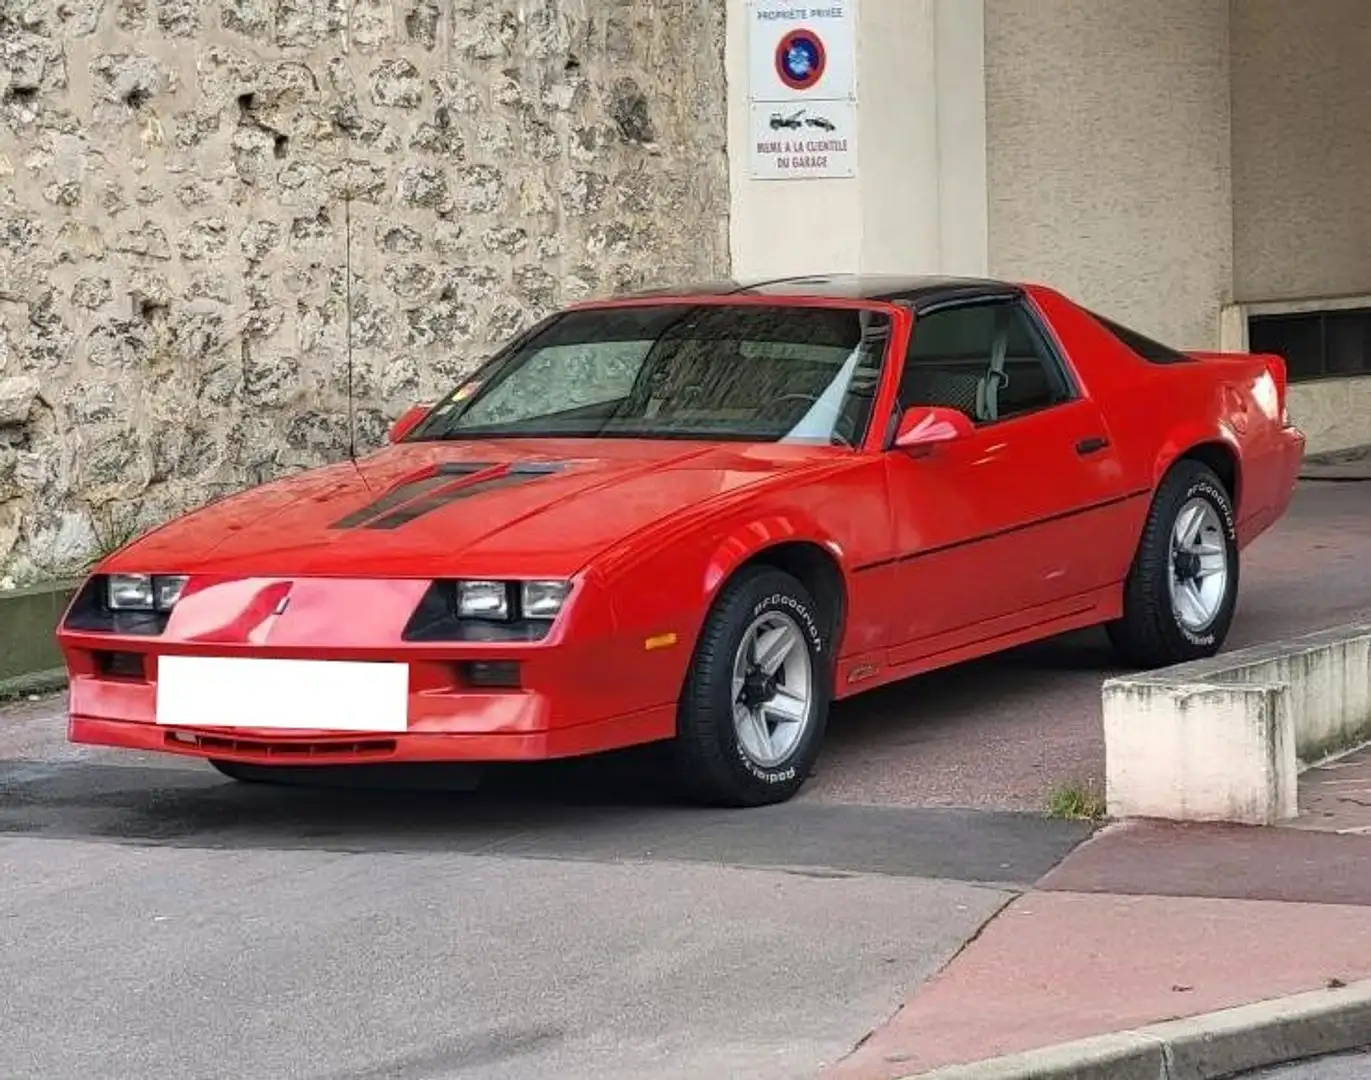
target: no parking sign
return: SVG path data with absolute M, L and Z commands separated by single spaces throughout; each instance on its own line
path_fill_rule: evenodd
M 819 83 L 826 69 L 826 49 L 822 40 L 816 32 L 807 28 L 788 31 L 782 38 L 776 49 L 775 59 L 776 71 L 783 84 L 792 90 L 803 91 L 812 89 Z
M 750 0 L 748 8 L 752 176 L 757 179 L 844 178 L 855 176 L 856 113 L 855 86 L 855 19 L 852 0 Z

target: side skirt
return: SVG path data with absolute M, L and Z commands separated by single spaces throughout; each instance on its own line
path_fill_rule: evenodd
M 891 664 L 885 651 L 845 658 L 838 664 L 833 699 L 838 700 L 924 673 L 1002 652 L 1008 649 L 1109 622 L 1122 616 L 1122 587 L 1121 583 L 1011 615 L 941 634 L 922 642 L 916 654 L 898 664 Z

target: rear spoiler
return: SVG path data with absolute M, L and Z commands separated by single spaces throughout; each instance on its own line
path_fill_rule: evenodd
M 1290 426 L 1287 401 L 1288 377 L 1286 361 L 1279 354 L 1205 351 L 1188 351 L 1186 355 L 1200 362 L 1247 362 L 1256 361 L 1261 363 L 1272 380 L 1276 393 L 1276 399 L 1282 425 L 1286 427 Z

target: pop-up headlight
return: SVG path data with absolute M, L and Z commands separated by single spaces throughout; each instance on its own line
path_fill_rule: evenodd
M 524 618 L 546 620 L 555 619 L 560 612 L 570 591 L 570 583 L 563 581 L 527 581 L 522 584 L 520 608 Z
M 457 608 L 459 618 L 474 618 L 504 621 L 508 619 L 510 614 L 509 589 L 504 581 L 458 581 L 457 586 Z
M 183 575 L 112 574 L 108 577 L 106 587 L 106 601 L 110 611 L 170 611 L 179 599 L 188 579 Z
M 535 642 L 544 639 L 566 607 L 573 590 L 572 581 L 542 580 L 438 579 L 424 594 L 403 633 L 405 641 Z

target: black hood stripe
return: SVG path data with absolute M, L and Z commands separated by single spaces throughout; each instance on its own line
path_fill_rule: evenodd
M 435 474 L 401 485 L 367 506 L 341 519 L 332 528 L 395 529 L 457 501 L 495 490 L 518 485 L 562 471 L 563 465 L 556 463 L 519 463 L 493 475 L 469 482 L 461 482 L 461 478 L 487 472 L 499 467 L 493 464 L 451 464 L 440 466 Z
M 459 500 L 502 488 L 519 485 L 531 479 L 525 476 L 503 474 L 497 476 L 442 490 L 428 497 L 410 503 L 391 513 L 369 523 L 366 527 L 370 529 L 395 529 Z
M 494 463 L 475 463 L 457 465 L 449 464 L 441 467 L 433 473 L 398 485 L 376 500 L 349 514 L 331 525 L 331 529 L 347 529 L 357 527 L 391 510 L 442 486 L 451 484 L 453 477 L 473 474 L 497 467 Z

